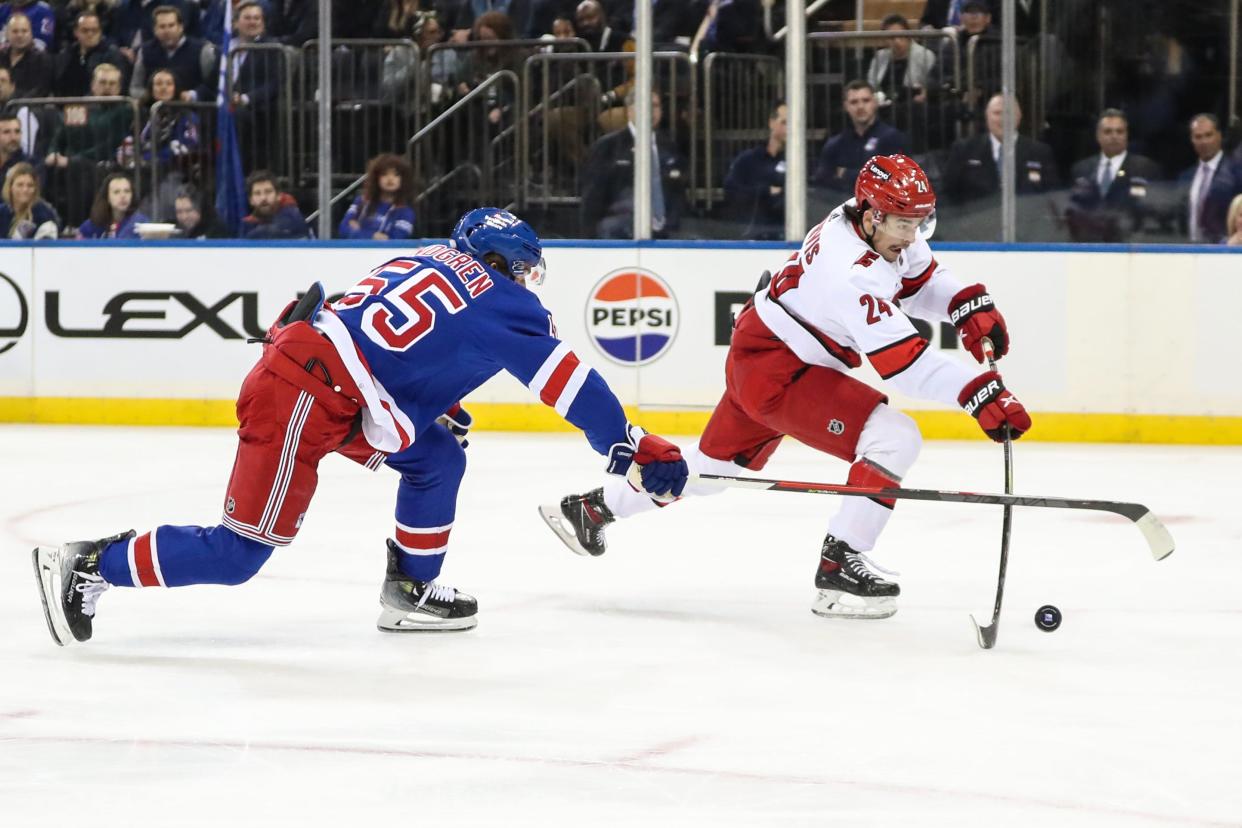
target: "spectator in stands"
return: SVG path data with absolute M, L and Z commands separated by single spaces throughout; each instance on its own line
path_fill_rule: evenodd
M 94 164 L 110 161 L 132 125 L 132 110 L 125 103 L 102 103 L 91 107 L 76 105 L 67 106 L 60 122 L 54 132 L 45 161 L 48 167 L 65 168 L 75 161 L 80 160 Z M 97 66 L 92 80 L 91 97 L 117 97 L 121 95 L 121 70 L 113 65 L 105 63 Z
M 459 0 L 456 19 L 452 23 L 455 41 L 461 42 L 468 38 L 472 40 L 479 39 L 474 34 L 474 28 L 479 18 L 486 14 L 497 13 L 504 14 L 510 21 L 510 38 L 527 36 L 531 22 L 531 0 Z
M 303 239 L 309 237 L 309 230 L 295 199 L 289 194 L 280 191 L 275 177 L 264 169 L 253 173 L 246 179 L 246 190 L 252 212 L 242 219 L 241 239 Z
M 944 194 L 948 203 L 960 203 L 993 196 L 1000 192 L 1004 97 L 998 93 L 987 102 L 986 113 L 986 133 L 956 141 L 950 151 L 940 191 Z M 1059 188 L 1059 178 L 1051 149 L 1047 145 L 1018 134 L 1016 138 L 1015 151 L 1016 193 L 1023 194 L 1049 192 Z M 1021 123 L 1021 107 L 1014 99 L 1015 131 Z
M 418 71 L 430 72 L 429 99 L 434 108 L 446 102 L 460 73 L 459 57 L 455 48 L 440 49 L 430 52 L 431 47 L 444 41 L 445 31 L 437 15 L 423 12 L 415 21 L 410 33 L 418 47 L 418 52 L 398 46 L 387 47 L 383 64 L 382 85 L 386 99 L 393 101 L 403 101 L 409 99 L 408 89 L 416 82 Z
M 74 29 L 79 16 L 84 13 L 94 13 L 100 20 L 105 39 L 116 45 L 114 38 L 109 36 L 112 32 L 112 20 L 115 9 L 125 0 L 58 0 L 54 3 L 56 40 L 56 46 L 54 50 L 58 53 L 75 45 Z
M 100 173 L 100 166 L 114 161 L 116 152 L 127 134 L 133 134 L 133 110 L 126 103 L 116 102 L 88 106 L 68 105 L 49 127 L 52 135 L 44 161 L 46 165 L 48 190 L 56 204 L 62 209 L 66 222 L 71 225 L 79 223 L 86 213 Z M 121 96 L 121 71 L 111 64 L 101 63 L 95 69 L 91 87 L 92 97 Z
M 965 5 L 964 0 L 927 0 L 919 23 L 922 27 L 935 29 L 954 28 L 960 26 L 962 11 Z M 1018 37 L 1030 37 L 1040 33 L 1041 3 L 1045 0 L 1015 0 L 1015 17 L 1016 33 Z M 999 29 L 1001 5 L 996 2 L 992 11 L 992 25 Z M 1073 19 L 1074 10 L 1065 10 L 1065 14 Z M 1095 0 L 1084 0 L 1092 6 Z
M 276 107 L 269 105 L 279 96 L 281 80 L 281 56 L 273 50 L 245 48 L 272 42 L 266 36 L 266 18 L 261 4 L 252 0 L 245 0 L 236 6 L 234 46 L 230 56 L 232 77 L 231 92 L 244 166 L 248 169 L 269 168 L 272 140 L 278 127 Z
M 1073 165 L 1071 175 L 1073 182 L 1066 219 L 1073 239 L 1077 241 L 1121 242 L 1140 229 L 1149 211 L 1146 204 L 1149 185 L 1159 177 L 1159 166 L 1150 159 L 1128 151 L 1128 121 L 1124 113 L 1116 109 L 1104 109 L 1097 122 L 1096 137 L 1100 153 L 1081 160 Z
M 572 17 L 562 16 L 552 20 L 550 32 L 553 39 L 560 40 L 569 40 L 577 37 Z
M 2 194 L 3 202 L 0 206 L 0 238 L 11 239 L 55 239 L 59 237 L 60 221 L 55 209 L 40 197 L 39 177 L 31 165 L 23 162 L 13 167 L 5 174 Z
M 857 175 L 863 163 L 872 156 L 907 152 L 907 138 L 902 132 L 877 118 L 878 104 L 874 89 L 866 80 L 853 80 L 846 85 L 844 92 L 844 107 L 850 122 L 844 130 L 826 141 L 820 153 L 811 181 L 817 186 L 852 193 Z
M 3 29 L 8 42 L 0 52 L 0 65 L 9 68 L 18 98 L 46 97 L 51 89 L 54 70 L 51 56 L 34 46 L 30 19 L 23 13 L 14 13 L 9 18 Z
M 368 166 L 362 194 L 357 197 L 341 221 L 338 231 L 339 238 L 376 240 L 407 239 L 412 236 L 415 214 L 412 206 L 414 195 L 413 171 L 409 163 L 403 158 L 394 154 L 382 154 L 372 159 Z
M 1229 207 L 1226 222 L 1227 237 L 1224 244 L 1231 246 L 1242 246 L 1242 194 L 1234 197 Z
M 138 238 L 134 225 L 149 221 L 145 215 L 138 211 L 131 180 L 125 172 L 114 172 L 105 177 L 99 188 L 88 219 L 78 228 L 77 239 L 127 239 Z
M 230 238 L 231 234 L 218 220 L 211 205 L 197 188 L 187 184 L 177 191 L 174 201 L 175 211 L 175 222 L 179 231 L 179 237 L 189 239 L 215 239 Z
M 608 25 L 604 9 L 599 0 L 582 0 L 575 11 L 575 28 L 578 37 L 584 39 L 594 52 L 635 52 L 636 44 L 630 33 L 618 30 Z M 621 66 L 613 67 L 605 73 L 608 88 L 604 92 L 598 124 L 601 131 L 608 132 L 623 129 L 628 116 L 623 104 L 633 84 L 634 61 L 625 61 Z
M 16 164 L 29 163 L 30 159 L 22 149 L 22 139 L 21 120 L 16 114 L 0 114 L 0 181 Z
M 780 100 L 772 109 L 768 120 L 769 138 L 766 144 L 743 151 L 732 162 L 724 182 L 726 205 L 733 217 L 746 228 L 743 234 L 746 239 L 777 240 L 785 237 L 785 150 L 787 139 L 787 106 Z
M 146 122 L 138 138 L 139 154 L 143 171 L 149 170 L 152 159 L 156 159 L 159 166 L 158 190 L 153 201 L 144 201 L 141 207 L 158 221 L 163 221 L 170 212 L 175 194 L 185 182 L 189 161 L 199 148 L 201 134 L 199 117 L 194 111 L 175 106 L 180 101 L 176 75 L 170 69 L 158 69 L 152 75 L 145 110 Z M 132 169 L 136 163 L 133 133 L 126 136 L 117 152 L 117 160 L 120 166 Z M 147 176 L 143 181 L 154 183 Z M 155 108 L 160 102 L 166 106 Z
M 635 147 L 635 90 L 631 88 L 626 99 L 629 122 L 625 128 L 601 137 L 592 147 L 582 177 L 583 187 L 581 212 L 584 231 L 605 238 L 633 238 L 634 200 L 633 184 Z M 684 165 L 666 134 L 657 132 L 663 110 L 658 92 L 652 92 L 652 126 L 653 132 L 651 194 L 652 227 L 655 238 L 667 238 L 678 229 L 683 205 L 685 180 Z
M 55 50 L 55 13 L 49 4 L 40 0 L 14 0 L 0 4 L 0 26 L 6 26 L 13 15 L 24 15 L 30 23 L 34 45 L 37 50 L 49 52 Z
M 1191 242 L 1219 243 L 1227 236 L 1225 219 L 1231 202 L 1236 195 L 1242 192 L 1242 171 L 1225 156 L 1222 149 L 1223 139 L 1217 117 L 1209 113 L 1200 113 L 1191 119 L 1189 126 L 1190 138 L 1199 162 L 1180 174 L 1178 181 L 1180 191 L 1184 193 L 1188 237 Z
M 557 20 L 568 20 L 572 31 L 572 21 L 579 0 L 532 0 L 528 36 L 533 37 L 540 37 L 550 34 L 558 36 L 554 27 Z
M 117 47 L 104 39 L 101 18 L 96 11 L 87 11 L 80 14 L 74 24 L 73 31 L 75 42 L 72 46 L 66 46 L 55 58 L 54 69 L 53 92 L 57 96 L 80 97 L 88 95 L 94 69 L 101 63 L 108 63 L 122 69 L 122 88 L 125 88 L 128 74 L 133 67 Z
M 706 23 L 700 43 L 699 56 L 705 56 L 710 52 L 752 53 L 766 51 L 768 44 L 763 25 L 763 8 L 760 0 L 712 0 L 706 14 Z
M 217 54 L 214 45 L 200 38 L 186 36 L 184 19 L 181 11 L 173 5 L 162 5 L 153 10 L 154 38 L 143 43 L 139 51 L 129 88 L 131 98 L 142 98 L 147 89 L 150 76 L 158 69 L 170 69 L 176 74 L 182 100 L 211 102 L 215 100 L 218 76 Z
M 972 60 L 974 69 L 973 87 L 963 90 L 963 102 L 972 112 L 983 101 L 1000 90 L 1001 45 L 998 33 L 992 26 L 992 8 L 988 0 L 964 0 L 960 5 L 960 25 L 949 27 L 956 39 L 958 56 L 961 62 L 962 84 L 966 85 Z M 938 58 L 942 65 L 951 66 L 953 61 L 952 44 L 946 40 L 941 43 Z
M 6 67 L 0 66 L 0 110 L 12 117 L 16 117 L 20 123 L 21 150 L 28 156 L 36 159 L 41 154 L 35 149 L 47 143 L 48 137 L 42 126 L 43 108 L 22 106 L 13 109 L 8 105 L 15 95 L 15 88 L 13 84 L 10 70 Z
M 155 30 L 155 14 L 163 8 L 172 7 L 179 11 L 185 30 L 192 32 L 198 29 L 200 13 L 199 0 L 122 0 L 113 15 L 108 31 L 112 38 L 131 61 L 136 63 L 141 46 L 156 37 Z
M 511 48 L 487 46 L 465 52 L 461 70 L 463 79 L 458 83 L 457 92 L 463 97 L 498 71 L 508 69 L 521 75 L 521 56 Z M 475 18 L 470 37 L 471 41 L 506 41 L 514 39 L 514 31 L 512 21 L 505 13 L 497 11 L 488 11 Z M 513 105 L 508 86 L 493 86 L 488 90 L 486 104 L 488 122 L 494 127 L 500 125 L 502 119 Z
M 924 103 L 927 99 L 927 91 L 937 59 L 933 51 L 909 38 L 901 36 L 901 32 L 909 31 L 909 23 L 902 14 L 890 14 L 883 19 L 881 29 L 895 33 L 888 41 L 888 46 L 877 51 L 871 61 L 868 72 L 868 81 L 885 99 L 885 103 L 904 100 L 908 97 L 915 102 Z

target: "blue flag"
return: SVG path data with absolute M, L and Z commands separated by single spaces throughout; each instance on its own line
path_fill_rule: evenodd
M 247 200 L 244 190 L 244 177 L 232 103 L 227 96 L 226 81 L 233 22 L 230 4 L 225 4 L 223 36 L 220 52 L 216 146 L 216 193 L 215 206 L 218 217 L 234 236 L 239 236 L 242 219 L 246 212 Z

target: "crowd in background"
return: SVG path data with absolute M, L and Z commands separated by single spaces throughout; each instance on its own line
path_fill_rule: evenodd
M 276 47 L 305 48 L 318 34 L 318 0 L 16 0 L 0 3 L 0 238 L 130 238 L 167 222 L 184 238 L 308 238 L 307 193 L 274 168 L 282 137 L 273 130 L 272 103 L 289 90 Z M 1015 187 L 1021 199 L 1060 193 L 1054 217 L 1073 241 L 1135 241 L 1144 227 L 1158 227 L 1187 242 L 1242 244 L 1242 148 L 1223 117 L 1222 32 L 1211 29 L 1210 2 L 1103 1 L 1117 6 L 1116 54 L 1102 102 L 1083 123 L 1048 116 L 1018 137 Z M 842 126 L 809 151 L 809 182 L 815 209 L 847 198 L 859 166 L 872 153 L 910 152 L 928 168 L 943 205 L 992 215 L 1000 186 L 999 19 L 990 0 L 927 0 L 917 17 L 893 12 L 874 22 L 890 36 L 870 52 L 864 69 L 837 89 Z M 633 0 L 342 0 L 333 4 L 333 38 L 409 39 L 420 51 L 385 47 L 379 75 L 384 89 L 401 88 L 417 72 L 429 73 L 430 113 L 440 113 L 511 63 L 512 50 L 459 51 L 436 44 L 582 39 L 592 52 L 633 53 Z M 652 214 L 656 237 L 681 237 L 728 225 L 734 238 L 783 238 L 788 107 L 776 98 L 757 103 L 766 118 L 767 138 L 737 153 L 708 186 L 722 190 L 720 202 L 705 208 L 688 193 L 691 158 L 668 126 L 668 101 L 658 89 L 652 103 L 657 131 L 653 149 Z M 592 107 L 591 141 L 582 143 L 585 115 L 566 105 L 543 116 L 581 183 L 573 228 L 587 237 L 624 238 L 633 235 L 633 68 L 614 74 Z M 783 55 L 784 0 L 653 0 L 656 49 L 693 54 Z M 379 139 L 343 120 L 340 143 L 365 148 L 365 174 L 333 214 L 339 238 L 387 240 L 414 236 L 423 174 L 410 165 L 404 140 Z M 217 102 L 228 21 L 234 51 L 224 61 L 240 143 L 248 214 L 232 225 L 215 214 Z M 1016 0 L 1018 36 L 1042 41 L 1068 78 L 1050 96 L 1073 94 L 1063 88 L 1092 49 L 1072 20 L 1100 4 L 1067 0 L 1054 31 L 1040 31 L 1044 0 Z M 955 120 L 971 119 L 970 130 L 927 138 L 899 114 L 948 103 L 938 73 L 969 40 L 979 67 L 970 88 L 952 90 Z M 498 136 L 512 120 L 514 101 L 499 93 L 488 101 L 476 129 Z M 855 3 L 836 0 L 819 10 L 811 26 L 853 18 Z M 416 112 L 405 112 L 396 135 L 405 138 L 420 125 Z M 922 29 L 949 32 L 952 41 L 907 36 Z M 1026 101 L 1015 107 L 1021 125 Z

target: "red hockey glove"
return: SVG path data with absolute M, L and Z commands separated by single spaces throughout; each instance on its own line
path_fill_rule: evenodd
M 1015 440 L 1031 428 L 1032 422 L 1028 413 L 1020 401 L 1005 387 L 999 373 L 989 370 L 968 383 L 959 395 L 958 400 L 968 414 L 976 418 L 984 432 L 994 441 L 1003 442 L 1005 435 L 1005 426 L 1008 426 L 1009 436 Z
M 464 449 L 468 446 L 467 436 L 473 421 L 472 417 L 467 410 L 462 407 L 460 403 L 456 403 L 435 421 L 448 429 Z
M 678 497 L 682 494 L 688 478 L 688 467 L 677 446 L 658 436 L 647 434 L 640 439 L 634 457 L 634 462 L 640 469 L 642 488 L 648 493 L 655 496 Z
M 1007 353 L 1009 345 L 1006 323 L 984 286 L 977 284 L 961 290 L 949 303 L 949 319 L 957 328 L 965 347 L 980 364 L 985 360 L 981 340 L 985 337 L 991 340 L 995 351 L 994 358 L 998 359 Z

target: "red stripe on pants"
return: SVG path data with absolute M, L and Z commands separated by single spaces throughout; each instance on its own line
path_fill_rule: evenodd
M 161 586 L 155 572 L 151 546 L 151 537 L 149 532 L 136 538 L 134 542 L 134 555 L 135 567 L 140 585 L 144 587 L 152 587 Z
M 429 533 L 414 533 L 406 531 L 398 527 L 396 531 L 396 537 L 398 544 L 408 549 L 418 549 L 422 550 L 437 549 L 446 545 L 451 530 Z

